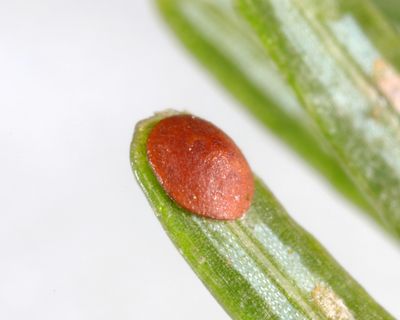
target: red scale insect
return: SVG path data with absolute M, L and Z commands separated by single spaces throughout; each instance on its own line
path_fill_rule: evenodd
M 190 115 L 176 115 L 164 119 L 157 123 L 150 133 L 147 143 L 147 155 L 151 166 L 158 180 L 168 195 L 180 206 L 198 215 L 221 220 L 230 220 L 242 217 L 250 207 L 254 191 L 253 175 L 247 162 L 240 150 L 226 134 L 209 122 Z

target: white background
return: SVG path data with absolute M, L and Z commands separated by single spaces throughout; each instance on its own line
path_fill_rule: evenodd
M 139 319 L 229 319 L 194 275 L 167 238 L 132 175 L 129 163 L 129 146 L 134 126 L 137 121 L 167 107 L 186 110 L 210 120 L 231 135 L 244 152 L 253 168 L 266 182 L 296 220 L 315 235 L 353 276 L 382 304 L 400 319 L 400 247 L 394 244 L 361 213 L 341 198 L 315 173 L 257 123 L 187 55 L 160 20 L 150 0 L 83 0 L 47 1 L 0 0 L 0 319 L 58 319 Z

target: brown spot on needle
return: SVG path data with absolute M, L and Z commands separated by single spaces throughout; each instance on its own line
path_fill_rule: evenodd
M 322 311 L 328 319 L 333 320 L 354 320 L 354 318 L 342 300 L 336 295 L 334 291 L 323 283 L 318 283 L 315 287 L 311 292 L 312 300 L 315 304 L 317 304 Z
M 377 59 L 374 64 L 373 71 L 373 76 L 379 88 L 395 109 L 400 113 L 400 77 L 394 68 L 383 59 Z

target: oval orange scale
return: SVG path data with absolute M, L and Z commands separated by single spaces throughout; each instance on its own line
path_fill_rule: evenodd
M 248 164 L 242 153 L 232 140 L 223 132 L 212 124 L 199 118 L 189 115 L 175 115 L 162 120 L 152 129 L 147 142 L 147 153 L 148 159 L 157 178 L 169 196 L 180 206 L 199 215 L 215 219 L 230 220 L 240 218 L 249 209 L 254 192 L 254 182 L 252 173 Z

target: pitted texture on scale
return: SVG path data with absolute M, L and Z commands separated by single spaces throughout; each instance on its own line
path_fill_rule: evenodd
M 162 120 L 152 129 L 147 142 L 147 157 L 159 182 L 170 197 L 180 206 L 196 214 L 216 219 L 230 220 L 239 218 L 244 215 L 250 206 L 254 191 L 254 182 L 252 173 L 246 160 L 237 146 L 226 134 L 209 122 L 190 115 L 175 115 Z

